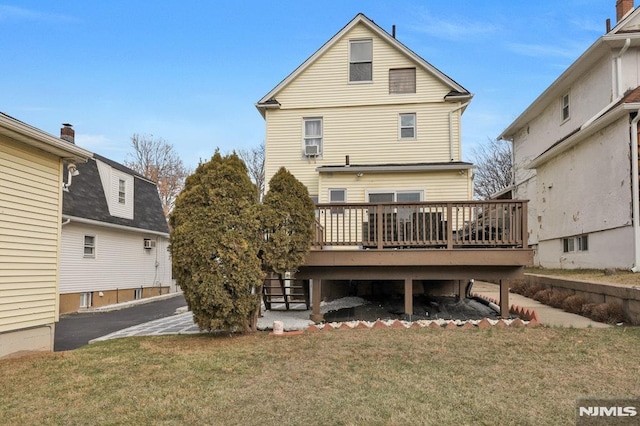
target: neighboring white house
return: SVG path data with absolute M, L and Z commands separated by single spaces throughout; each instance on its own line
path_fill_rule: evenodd
M 266 123 L 265 170 L 267 182 L 283 165 L 305 185 L 314 200 L 321 203 L 404 202 L 458 200 L 470 200 L 472 196 L 472 164 L 462 161 L 461 117 L 472 96 L 466 89 L 419 56 L 363 14 L 359 14 L 256 104 Z
M 94 153 L 94 158 L 77 166 L 79 174 L 64 193 L 60 274 L 60 313 L 76 312 L 80 309 L 124 302 L 175 291 L 171 273 L 171 262 L 168 248 L 169 230 L 163 212 L 156 184 L 124 166 Z M 66 126 L 62 133 L 70 133 L 70 143 L 73 139 L 73 130 Z
M 560 268 L 640 268 L 640 237 L 638 197 L 638 125 L 640 106 L 640 9 L 633 9 L 633 1 L 618 0 L 617 5 L 618 23 L 591 46 L 518 117 L 498 138 L 513 142 L 514 174 L 513 199 L 529 199 L 529 242 L 536 250 L 535 263 L 543 267 Z
M 26 351 L 53 351 L 55 324 L 58 320 L 58 297 L 63 181 L 63 174 L 67 175 L 67 168 L 73 171 L 73 164 L 79 165 L 90 157 L 91 153 L 87 151 L 4 114 L 0 113 L 0 358 Z

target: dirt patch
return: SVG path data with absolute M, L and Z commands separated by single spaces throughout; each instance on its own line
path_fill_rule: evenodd
M 442 319 L 449 320 L 479 320 L 484 318 L 495 319 L 499 318 L 498 312 L 486 305 L 472 298 L 462 299 L 455 297 L 433 296 L 414 296 L 413 303 L 413 315 L 404 314 L 404 299 L 387 297 L 365 298 L 366 303 L 362 305 L 330 311 L 324 314 L 325 321 L 330 322 L 360 321 L 391 320 L 395 319 L 409 321 Z

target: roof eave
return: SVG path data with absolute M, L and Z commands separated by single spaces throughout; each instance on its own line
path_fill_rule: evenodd
M 322 166 L 315 169 L 320 173 L 410 173 L 419 172 L 442 171 L 455 171 L 473 169 L 474 165 L 470 163 L 457 162 L 455 163 L 431 164 L 406 164 L 384 165 L 354 165 L 332 166 Z
M 631 112 L 640 110 L 640 103 L 633 103 L 622 104 L 602 116 L 586 127 L 578 131 L 560 143 L 544 152 L 537 157 L 524 167 L 527 169 L 534 169 L 546 163 L 557 156 L 563 153 L 580 142 L 580 141 L 605 127 L 621 117 Z
M 21 142 L 70 161 L 85 162 L 92 157 L 92 153 L 76 145 L 63 140 L 43 131 L 11 117 L 0 113 L 0 134 Z

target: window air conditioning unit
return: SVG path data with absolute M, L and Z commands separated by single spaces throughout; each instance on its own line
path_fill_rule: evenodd
M 156 241 L 149 239 L 144 239 L 144 249 L 151 249 L 156 247 Z
M 319 153 L 319 146 L 317 145 L 306 145 L 305 148 L 305 156 L 310 157 L 314 157 L 318 155 Z

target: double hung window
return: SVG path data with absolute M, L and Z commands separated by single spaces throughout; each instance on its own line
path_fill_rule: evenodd
M 373 42 L 369 39 L 362 40 L 350 40 L 349 61 L 349 82 L 371 82 L 372 78 Z

